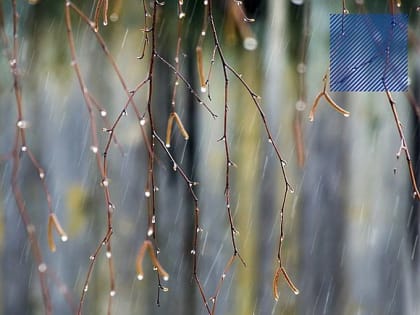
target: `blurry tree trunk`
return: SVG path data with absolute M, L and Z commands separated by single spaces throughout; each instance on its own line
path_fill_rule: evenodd
M 259 117 L 249 96 L 241 87 L 234 92 L 239 94 L 234 97 L 239 101 L 232 103 L 231 107 L 236 107 L 231 122 L 234 128 L 231 134 L 234 155 L 234 161 L 239 166 L 232 172 L 234 180 L 234 193 L 237 197 L 234 203 L 234 211 L 235 225 L 240 233 L 237 239 L 240 253 L 247 263 L 246 269 L 237 259 L 234 280 L 235 293 L 233 294 L 235 309 L 233 314 L 245 314 L 250 312 L 255 306 L 254 298 L 256 286 L 253 284 L 261 282 L 260 273 L 252 270 L 259 270 L 256 252 L 257 244 L 267 241 L 256 236 L 256 218 L 261 209 L 257 206 L 258 202 L 256 189 L 261 182 L 260 173 L 257 172 L 259 159 L 258 147 L 264 144 L 265 137 L 260 137 L 260 124 Z M 241 72 L 248 83 L 255 91 L 259 91 L 260 68 L 260 60 L 256 52 L 242 51 L 242 56 L 238 56 Z
M 301 239 L 301 277 L 300 284 L 302 288 L 300 300 L 300 314 L 342 314 L 343 303 L 343 286 L 344 274 L 342 258 L 344 248 L 346 207 L 344 196 L 346 191 L 347 159 L 349 152 L 348 133 L 345 118 L 323 107 L 324 111 L 320 110 L 314 123 L 307 129 L 310 134 L 308 138 L 308 155 L 304 170 L 304 178 L 302 190 Z M 342 99 L 336 99 L 341 103 Z
M 274 259 L 276 252 L 279 231 L 276 222 L 279 206 L 279 198 L 282 194 L 283 185 L 278 171 L 279 163 L 273 151 L 272 145 L 267 141 L 262 141 L 260 148 L 260 171 L 262 175 L 259 191 L 260 197 L 258 214 L 257 218 L 258 244 L 256 251 L 257 260 L 256 265 L 259 272 L 259 279 L 256 283 L 256 301 L 255 314 L 272 314 L 274 303 L 271 284 L 274 270 Z M 285 64 L 286 40 L 285 36 L 286 18 L 286 1 L 270 0 L 268 4 L 264 53 L 265 83 L 263 87 L 263 104 L 268 123 L 272 130 L 278 145 L 283 148 L 285 137 L 277 137 L 279 130 L 288 130 L 287 120 L 290 116 L 286 114 L 281 114 L 287 105 L 283 83 L 280 84 L 286 68 Z M 266 139 L 266 131 L 260 128 L 261 139 Z M 285 299 L 281 298 L 281 304 L 286 303 Z
M 163 163 L 156 162 L 156 179 L 159 190 L 157 194 L 157 210 L 158 242 L 161 251 L 160 258 L 163 264 L 169 268 L 168 272 L 171 276 L 168 293 L 161 293 L 161 306 L 152 310 L 160 314 L 186 314 L 195 312 L 197 288 L 193 279 L 192 258 L 191 254 L 194 225 L 194 205 L 188 188 L 178 172 L 172 171 L 172 162 L 165 157 L 165 153 L 159 148 L 158 159 Z M 175 125 L 172 131 L 170 152 L 189 178 L 195 181 L 199 181 L 194 170 L 201 164 L 196 158 L 197 124 L 196 109 L 199 105 L 189 90 L 185 88 L 181 80 L 177 90 L 176 105 L 175 110 L 180 117 L 189 135 L 189 141 L 186 141 Z M 169 113 L 172 112 L 171 103 L 175 81 L 175 74 L 156 58 L 154 100 L 153 113 L 158 132 L 163 140 L 165 137 Z M 179 57 L 180 71 L 194 88 L 196 67 L 195 58 L 195 32 L 190 32 L 185 22 L 182 27 L 182 38 Z M 158 40 L 158 53 L 172 64 L 174 64 L 176 48 L 178 17 L 172 13 L 176 10 L 174 2 L 171 10 L 168 10 L 165 22 L 173 25 L 170 32 L 163 33 Z M 193 9 L 186 7 L 187 12 Z

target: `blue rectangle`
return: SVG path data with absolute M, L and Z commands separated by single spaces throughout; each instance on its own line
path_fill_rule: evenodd
M 330 91 L 337 91 L 407 91 L 408 85 L 408 67 L 407 42 L 408 16 L 404 14 L 330 14 Z

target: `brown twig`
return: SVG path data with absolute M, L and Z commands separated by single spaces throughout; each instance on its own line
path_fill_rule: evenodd
M 309 115 L 309 119 L 311 122 L 314 121 L 314 116 L 318 105 L 321 98 L 324 97 L 330 106 L 345 117 L 349 117 L 351 113 L 342 108 L 337 104 L 335 102 L 330 96 L 326 89 L 327 89 L 328 79 L 328 72 L 324 75 L 323 82 L 323 88 L 321 92 L 317 95 L 314 102 Z
M 225 57 L 218 38 L 212 11 L 212 0 L 208 1 L 210 26 L 213 37 L 215 48 L 215 52 L 221 60 L 224 80 L 224 107 L 223 130 L 223 135 L 220 140 L 224 142 L 226 162 L 225 169 L 225 201 L 230 228 L 233 253 L 226 265 L 215 294 L 212 299 L 214 302 L 212 310 L 212 314 L 214 314 L 216 306 L 217 299 L 220 292 L 223 281 L 234 262 L 238 257 L 244 265 L 245 263 L 240 255 L 237 247 L 235 238 L 236 232 L 231 211 L 230 200 L 230 169 L 234 164 L 231 159 L 229 150 L 227 129 L 228 125 L 228 99 L 229 83 L 228 72 L 234 75 L 241 84 L 246 90 L 250 96 L 259 114 L 268 138 L 274 150 L 280 165 L 285 185 L 285 192 L 283 198 L 282 205 L 280 209 L 280 219 L 281 233 L 283 233 L 283 220 L 284 216 L 285 204 L 286 199 L 289 192 L 293 192 L 293 189 L 289 182 L 285 169 L 286 163 L 282 156 L 278 147 L 274 140 L 264 112 L 260 104 L 260 98 L 250 87 L 236 70 L 229 65 Z M 282 266 L 281 246 L 284 238 L 283 234 L 280 239 L 278 257 L 280 266 Z
M 210 314 L 211 312 L 203 287 L 200 280 L 198 276 L 198 263 L 197 258 L 199 254 L 198 241 L 198 235 L 201 230 L 199 222 L 200 217 L 199 216 L 199 201 L 194 189 L 197 183 L 191 180 L 186 174 L 182 167 L 181 168 L 172 155 L 169 151 L 168 148 L 164 142 L 158 135 L 156 132 L 154 134 L 155 138 L 164 150 L 169 158 L 173 164 L 173 170 L 180 174 L 185 183 L 186 183 L 193 202 L 194 210 L 194 222 L 193 241 L 191 253 L 193 262 L 193 277 L 196 284 L 199 290 L 202 299 L 208 313 Z
M 400 155 L 401 151 L 403 151 L 405 155 L 410 176 L 413 192 L 413 197 L 418 200 L 420 200 L 420 193 L 417 185 L 416 178 L 413 165 L 411 158 L 409 149 L 406 140 L 404 133 L 402 124 L 399 118 L 398 113 L 396 108 L 396 104 L 392 97 L 391 93 L 385 88 L 386 95 L 390 105 L 397 128 L 398 132 L 401 142 L 400 148 L 397 154 L 397 159 Z

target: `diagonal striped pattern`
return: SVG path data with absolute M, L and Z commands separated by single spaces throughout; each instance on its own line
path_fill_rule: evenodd
M 407 29 L 408 17 L 402 14 L 393 15 L 387 14 L 330 14 L 330 91 L 356 91 L 360 92 L 381 91 L 406 91 L 408 87 Z

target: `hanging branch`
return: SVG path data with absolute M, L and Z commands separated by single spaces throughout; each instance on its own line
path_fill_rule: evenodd
M 130 105 L 140 123 L 139 125 L 143 135 L 144 135 L 143 129 L 145 124 L 144 115 L 141 115 L 136 105 L 133 100 L 134 95 L 148 82 L 148 78 L 144 79 L 133 91 L 129 90 L 121 73 L 113 57 L 110 53 L 105 42 L 102 37 L 97 31 L 96 25 L 76 6 L 71 2 L 66 0 L 65 13 L 67 33 L 69 46 L 72 59 L 71 63 L 75 71 L 87 108 L 89 116 L 91 140 L 91 150 L 95 154 L 97 167 L 102 178 L 100 183 L 104 191 L 104 197 L 107 216 L 107 229 L 105 235 L 90 257 L 90 261 L 82 292 L 79 303 L 78 314 L 81 314 L 84 300 L 87 292 L 89 283 L 96 261 L 97 257 L 104 246 L 106 246 L 106 257 L 108 261 L 109 271 L 110 287 L 108 305 L 108 314 L 111 314 L 112 300 L 116 293 L 115 286 L 115 279 L 112 255 L 111 238 L 113 232 L 112 223 L 112 216 L 115 206 L 111 199 L 109 187 L 110 182 L 108 174 L 108 155 L 112 140 L 116 141 L 115 135 L 115 131 L 122 118 L 127 115 L 128 106 Z M 127 101 L 122 110 L 112 125 L 103 129 L 109 136 L 102 155 L 99 150 L 99 143 L 96 119 L 93 108 L 100 108 L 99 112 L 101 117 L 107 116 L 106 112 L 100 104 L 96 101 L 89 91 L 82 75 L 80 67 L 78 63 L 70 14 L 71 10 L 76 13 L 95 35 L 96 39 L 118 78 L 127 96 Z
M 204 10 L 202 26 L 198 42 L 196 48 L 196 55 L 198 74 L 199 75 L 200 89 L 202 93 L 205 93 L 207 90 L 208 81 L 206 81 L 204 72 L 203 59 L 203 55 L 202 50 L 204 42 L 205 37 L 207 32 L 208 22 L 208 0 L 204 0 L 203 2 L 203 6 Z
M 22 90 L 20 80 L 19 57 L 19 35 L 18 31 L 19 15 L 17 8 L 16 0 L 11 0 L 12 14 L 12 43 L 10 48 L 8 36 L 5 31 L 3 11 L 1 7 L 0 12 L 0 39 L 5 49 L 13 79 L 13 89 L 15 98 L 17 114 L 16 129 L 13 147 L 11 153 L 4 156 L 4 160 L 12 160 L 12 166 L 11 187 L 18 211 L 25 227 L 35 263 L 37 264 L 37 270 L 39 278 L 42 295 L 45 315 L 52 314 L 52 308 L 50 295 L 47 280 L 47 276 L 52 273 L 49 269 L 44 260 L 35 227 L 32 222 L 28 211 L 26 203 L 19 184 L 19 175 L 21 168 L 21 160 L 22 156 L 26 155 L 38 174 L 41 184 L 42 189 L 46 198 L 49 218 L 54 217 L 54 224 L 58 231 L 63 242 L 67 241 L 67 236 L 60 224 L 52 206 L 51 196 L 46 183 L 46 175 L 44 170 L 31 150 L 28 146 L 26 139 L 26 129 L 30 123 L 24 119 Z M 56 279 L 64 289 L 62 292 L 68 291 L 66 286 L 57 277 Z M 70 302 L 70 299 L 65 300 Z M 72 307 L 71 303 L 68 304 Z
M 245 266 L 244 259 L 240 256 L 236 241 L 236 236 L 237 232 L 233 220 L 230 204 L 230 168 L 235 165 L 231 159 L 228 141 L 228 109 L 229 111 L 228 101 L 229 81 L 228 72 L 234 75 L 244 88 L 246 89 L 258 111 L 269 141 L 272 145 L 280 165 L 285 186 L 285 192 L 283 198 L 282 205 L 280 209 L 280 226 L 283 227 L 283 221 L 286 198 L 289 192 L 293 192 L 293 188 L 290 184 L 285 170 L 286 162 L 283 158 L 274 140 L 265 115 L 260 104 L 260 98 L 249 86 L 238 72 L 228 64 L 221 47 L 214 21 L 212 5 L 212 0 L 208 1 L 208 17 L 215 47 L 215 52 L 221 60 L 224 80 L 224 106 L 223 129 L 223 135 L 220 140 L 224 142 L 226 162 L 225 165 L 225 199 L 226 207 L 230 228 L 233 253 L 231 257 L 226 264 L 215 293 L 212 298 L 213 304 L 212 313 L 214 315 L 218 297 L 220 293 L 223 282 L 233 263 L 238 257 Z M 281 246 L 285 235 L 281 235 L 279 243 L 278 261 L 281 268 L 282 266 Z
M 153 3 L 151 21 L 151 26 L 147 28 L 151 34 L 151 41 L 148 77 L 147 113 L 150 125 L 149 137 L 150 145 L 150 150 L 148 156 L 148 161 L 147 180 L 145 194 L 147 199 L 148 211 L 148 227 L 146 235 L 146 239 L 152 239 L 154 245 L 150 245 L 157 254 L 159 250 L 157 239 L 156 205 L 156 195 L 157 187 L 155 183 L 155 135 L 154 137 L 155 129 L 153 110 L 154 73 L 155 59 L 157 53 L 156 44 L 156 36 L 157 14 L 158 7 L 165 4 L 161 3 L 156 0 Z M 156 300 L 157 305 L 160 305 L 160 291 L 166 292 L 168 290 L 161 285 L 161 274 L 157 272 L 158 289 L 157 302 Z
M 105 168 L 102 162 L 99 150 L 99 143 L 97 131 L 96 118 L 93 109 L 95 107 L 85 82 L 82 75 L 80 67 L 77 61 L 77 57 L 71 21 L 70 8 L 89 25 L 94 28 L 95 26 L 74 4 L 66 0 L 65 11 L 65 16 L 68 40 L 72 60 L 71 64 L 74 69 L 88 110 L 90 127 L 91 141 L 91 145 L 92 151 L 95 155 L 97 167 L 101 175 L 101 186 L 103 187 L 107 216 L 107 230 L 99 245 L 96 248 L 93 254 L 89 257 L 90 261 L 86 277 L 84 281 L 83 288 L 79 303 L 77 314 L 81 315 L 85 297 L 88 291 L 89 283 L 97 258 L 102 248 L 106 246 L 106 256 L 109 261 L 110 292 L 109 299 L 115 295 L 115 284 L 113 266 L 112 261 L 111 236 L 113 232 L 112 227 L 112 215 L 114 208 L 111 198 L 109 188 L 109 179 Z M 112 303 L 110 299 L 108 305 L 108 313 L 111 312 Z M 94 33 L 98 34 L 95 30 Z
M 197 182 L 192 181 L 186 174 L 182 167 L 181 168 L 172 155 L 169 151 L 167 146 L 155 131 L 154 135 L 158 142 L 166 153 L 169 158 L 173 164 L 173 170 L 179 174 L 187 185 L 189 192 L 193 202 L 194 210 L 194 223 L 193 242 L 191 252 L 190 252 L 193 258 L 193 277 L 196 284 L 199 290 L 202 299 L 208 313 L 211 314 L 210 308 L 200 280 L 198 276 L 198 255 L 199 257 L 198 238 L 199 233 L 202 230 L 199 223 L 200 221 L 199 212 L 200 214 L 199 205 L 199 201 L 197 196 L 194 190 L 194 186 L 196 186 Z
M 385 92 L 392 111 L 400 139 L 401 143 L 399 150 L 397 154 L 397 158 L 401 157 L 400 156 L 402 151 L 403 151 L 405 155 L 410 176 L 410 179 L 413 191 L 413 198 L 420 200 L 420 194 L 416 180 L 414 169 L 409 149 L 406 140 L 403 130 L 403 127 L 401 122 L 399 119 L 398 113 L 396 107 L 396 103 L 393 99 L 391 94 L 386 88 Z
M 179 84 L 179 75 L 178 75 L 180 68 L 180 53 L 182 38 L 182 26 L 184 18 L 186 14 L 183 11 L 183 0 L 178 0 L 178 8 L 177 31 L 177 41 L 175 57 L 175 80 L 173 88 L 171 104 L 171 112 L 169 115 L 167 123 L 166 144 L 167 147 L 170 147 L 171 137 L 173 123 L 174 119 L 182 135 L 186 141 L 190 138 L 180 118 L 176 112 L 176 104 L 177 88 Z

